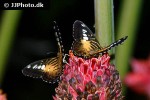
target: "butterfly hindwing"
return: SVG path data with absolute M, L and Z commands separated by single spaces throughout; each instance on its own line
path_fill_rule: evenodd
M 29 76 L 35 78 L 42 78 L 43 80 L 44 81 L 50 83 L 54 83 L 58 81 L 59 81 L 60 77 L 61 73 L 62 75 L 63 68 L 62 59 L 64 55 L 64 51 L 61 38 L 61 32 L 60 34 L 59 29 L 57 25 L 56 26 L 56 22 L 54 22 L 54 26 L 55 34 L 58 45 L 58 51 L 57 56 L 41 60 L 37 61 L 34 62 L 26 66 L 22 71 L 22 72 L 25 76 Z
M 47 82 L 52 83 L 56 82 L 56 80 L 57 82 L 59 78 L 62 73 L 63 68 L 62 65 L 62 58 L 58 57 L 52 57 L 54 58 L 47 59 L 45 62 L 45 66 L 44 73 L 42 79 Z M 49 80 L 54 80 L 50 82 Z

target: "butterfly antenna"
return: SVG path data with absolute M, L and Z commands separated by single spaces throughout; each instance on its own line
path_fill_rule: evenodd
M 126 36 L 116 41 L 110 45 L 106 47 L 107 48 L 103 50 L 105 50 L 104 53 L 111 49 L 111 48 L 122 44 L 128 37 L 129 36 Z
M 110 45 L 108 46 L 104 49 L 105 51 L 101 53 L 105 53 L 109 50 L 111 50 L 111 48 L 122 44 L 128 37 L 129 36 L 126 36 L 116 41 Z
M 54 23 L 54 27 L 53 27 L 55 31 L 56 40 L 58 44 L 59 49 L 59 53 L 60 52 L 64 53 L 64 50 L 62 42 L 61 34 L 59 30 L 59 28 L 56 22 L 57 21 L 53 21 Z
M 118 40 L 106 47 L 101 49 L 101 50 L 94 52 L 96 51 L 90 51 L 90 55 L 94 55 L 100 53 L 102 54 L 105 53 L 113 47 L 117 46 L 123 43 L 128 37 L 129 36 L 126 36 Z
M 129 36 L 126 36 L 116 41 L 110 45 L 109 46 L 109 50 L 113 47 L 117 46 L 123 43 L 128 37 Z

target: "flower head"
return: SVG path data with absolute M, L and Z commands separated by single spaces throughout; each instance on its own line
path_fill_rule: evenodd
M 118 71 L 116 70 L 115 66 L 110 64 L 110 58 L 108 54 L 105 54 L 101 57 L 88 59 L 84 59 L 79 57 L 74 56 L 72 52 L 70 52 L 70 54 L 69 63 L 65 65 L 64 71 L 62 76 L 61 77 L 61 81 L 59 82 L 59 86 L 55 89 L 56 93 L 56 96 L 53 96 L 54 100 L 122 100 L 123 97 L 121 93 L 121 87 L 122 87 Z
M 127 74 L 126 78 L 125 79 L 125 83 L 135 91 L 139 93 L 145 94 L 149 96 L 150 98 L 150 80 L 149 76 L 150 70 L 150 56 L 147 60 L 143 60 L 142 58 L 142 60 L 132 59 L 131 64 L 133 71 Z
M 0 100 L 7 100 L 6 95 L 6 93 L 5 95 L 1 89 L 0 90 Z

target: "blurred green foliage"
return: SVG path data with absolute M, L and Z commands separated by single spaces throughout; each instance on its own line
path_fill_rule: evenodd
M 5 72 L 4 74 L 5 70 L 6 67 L 5 66 L 8 59 L 7 57 L 8 57 L 13 41 L 13 40 L 15 37 L 15 35 L 19 21 L 19 20 L 21 16 L 20 16 L 22 11 L 17 10 L 19 11 L 12 10 L 14 11 L 10 10 L 7 10 L 3 12 L 2 20 L 0 28 L 0 84 L 2 84 L 2 82 Z

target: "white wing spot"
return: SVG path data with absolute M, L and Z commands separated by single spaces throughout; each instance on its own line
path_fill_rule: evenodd
M 37 65 L 35 65 L 34 64 L 33 69 L 36 69 L 37 67 Z
M 89 40 L 88 37 L 83 37 L 84 40 Z
M 43 71 L 45 67 L 45 65 L 42 65 L 41 68 Z
M 88 31 L 84 29 L 82 29 L 83 34 L 84 32 L 83 36 L 85 34 L 87 36 L 85 33 Z
M 42 66 L 40 65 L 36 67 L 38 68 L 36 69 L 41 69 Z
M 57 41 L 59 41 L 59 38 L 56 38 Z
M 81 26 L 85 27 L 85 24 L 81 24 Z
M 28 65 L 27 68 L 31 68 L 31 65 Z

